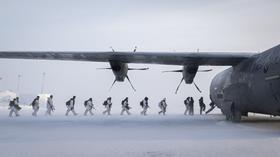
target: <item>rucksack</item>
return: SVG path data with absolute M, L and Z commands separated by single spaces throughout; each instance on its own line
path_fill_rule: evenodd
M 143 100 L 142 102 L 141 100 L 140 105 L 143 109 L 144 104 Z
M 69 106 L 70 105 L 70 101 L 69 99 L 66 103 L 66 106 Z
M 36 99 L 34 99 L 31 104 L 33 106 L 35 106 L 35 103 Z
M 160 103 L 158 104 L 159 108 L 162 108 L 163 107 L 162 102 L 158 102 Z
M 14 101 L 10 101 L 9 105 L 10 107 L 14 106 Z
M 84 105 L 86 108 L 87 104 L 88 100 L 87 102 L 87 99 L 85 102 L 84 100 Z
M 105 106 L 107 105 L 107 101 L 105 100 L 103 103 L 104 107 Z

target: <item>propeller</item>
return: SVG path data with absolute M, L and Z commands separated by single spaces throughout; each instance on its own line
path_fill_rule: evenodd
M 162 73 L 169 72 L 183 72 L 183 70 L 173 70 L 169 71 L 162 71 Z M 196 72 L 209 72 L 213 70 L 214 69 L 208 69 L 204 70 L 199 70 Z
M 175 93 L 176 95 L 178 91 L 180 86 L 184 79 L 184 78 L 183 76 L 179 84 L 176 89 Z
M 135 92 L 136 90 L 132 84 L 132 83 L 127 75 L 126 77 L 130 85 Z M 117 79 L 115 79 L 110 88 L 109 91 L 111 91 L 111 90 L 116 82 L 117 82 Z
M 111 70 L 113 68 L 95 68 L 98 70 Z
M 169 71 L 162 71 L 162 73 L 171 72 L 183 72 L 183 70 L 173 70 Z
M 204 70 L 199 70 L 196 72 L 208 72 L 214 70 L 212 69 L 208 69 Z
M 116 52 L 115 51 L 111 45 L 110 48 L 112 51 L 112 52 Z
M 201 93 L 203 92 L 199 89 L 199 88 L 195 82 L 193 82 L 193 83 L 198 91 Z
M 115 79 L 110 88 L 109 91 L 111 91 L 112 87 L 113 87 L 117 80 Z
M 136 52 L 137 48 L 137 46 L 135 46 L 133 52 Z
M 176 89 L 175 93 L 176 95 L 178 91 L 180 86 L 182 83 L 184 79 L 185 78 L 182 78 L 179 84 Z M 198 91 L 201 93 L 202 93 L 202 92 L 195 82 L 193 82 L 193 83 Z
M 125 73 L 126 76 L 124 77 L 127 78 L 128 81 L 133 90 L 136 91 L 136 90 L 132 84 L 132 83 L 129 78 L 127 74 L 126 75 L 128 69 L 129 70 L 147 70 L 150 68 L 127 68 L 126 70 L 127 64 L 127 63 L 118 62 L 114 62 L 113 66 L 114 65 L 118 65 L 119 64 L 121 69 L 119 70 L 121 70 L 120 73 Z M 109 70 L 113 70 L 114 72 L 114 69 L 112 69 L 112 65 L 110 61 L 111 68 L 98 68 L 96 69 Z M 113 87 L 114 85 L 118 80 L 116 77 L 109 90 L 110 91 Z M 133 50 L 133 52 L 136 52 L 137 50 L 137 46 L 135 46 Z M 110 49 L 111 47 L 112 52 L 116 52 L 115 51 L 111 45 Z M 122 75 L 121 75 L 122 77 L 124 76 Z M 122 69 L 123 68 L 125 69 Z
M 136 91 L 136 90 L 132 84 L 128 76 L 126 76 L 126 77 L 130 84 L 133 90 Z
M 181 86 L 182 83 L 185 78 L 183 76 L 179 84 L 176 89 L 175 93 L 176 95 L 178 91 L 180 86 Z M 169 72 L 183 72 L 183 70 L 173 70 L 169 71 L 162 71 L 162 73 Z M 196 83 L 193 81 L 193 83 L 196 89 L 197 89 L 201 94 L 202 92 Z M 199 70 L 196 72 L 208 72 L 213 70 L 211 69 L 207 69 L 203 70 Z
M 150 68 L 128 68 L 128 70 L 148 70 Z
M 180 86 L 181 86 L 182 83 L 184 79 L 184 78 L 183 76 L 179 84 L 176 89 L 175 93 L 176 95 L 178 91 Z M 202 93 L 202 92 L 195 82 L 191 83 L 194 84 L 194 85 L 199 92 Z

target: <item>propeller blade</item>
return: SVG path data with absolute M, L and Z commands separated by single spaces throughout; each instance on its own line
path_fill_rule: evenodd
M 194 81 L 193 83 L 198 91 L 201 93 L 202 93 L 202 92 L 196 84 Z
M 183 72 L 183 70 L 174 70 L 170 71 L 162 71 L 162 73 L 169 72 Z
M 117 80 L 115 79 L 110 88 L 109 91 L 111 91 L 112 87 L 113 87 Z
M 134 52 L 136 52 L 137 48 L 137 47 L 136 45 L 133 51 Z
M 128 70 L 148 70 L 150 68 L 128 68 Z
M 113 51 L 111 52 L 115 52 L 115 51 L 112 46 L 109 48 Z
M 179 88 L 184 79 L 184 77 L 183 77 L 180 82 L 175 92 L 176 95 L 177 93 Z
M 95 68 L 98 70 L 111 70 L 113 68 Z
M 126 76 L 126 77 L 130 84 L 133 90 L 136 91 L 136 90 L 133 86 L 128 76 Z
M 204 70 L 198 70 L 198 72 L 208 72 L 214 70 L 212 69 L 208 69 Z

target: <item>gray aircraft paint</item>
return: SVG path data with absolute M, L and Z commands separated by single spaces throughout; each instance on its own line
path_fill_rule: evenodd
M 49 51 L 56 50 L 62 51 L 69 50 L 81 51 L 102 50 L 110 50 L 108 46 L 113 46 L 115 50 L 132 50 L 136 44 L 140 51 L 151 51 L 160 50 L 173 52 L 177 51 L 192 51 L 198 48 L 203 51 L 232 51 L 259 52 L 279 43 L 279 21 L 274 19 L 279 19 L 279 0 L 273 0 L 266 1 L 260 0 L 238 0 L 234 1 L 214 0 L 210 2 L 185 0 L 171 1 L 116 1 L 71 1 L 66 0 L 56 1 L 44 1 L 28 0 L 24 1 L 10 0 L 1 2 L 0 17 L 1 21 L 0 38 L 0 50 L 45 50 Z M 172 105 L 169 110 L 179 114 L 183 108 L 180 104 L 186 96 L 194 96 L 196 100 L 200 95 L 205 97 L 207 103 L 209 95 L 208 87 L 213 76 L 225 67 L 213 67 L 213 71 L 205 74 L 197 74 L 195 80 L 204 93 L 200 94 L 191 86 L 183 84 L 177 95 L 174 95 L 174 91 L 181 77 L 181 74 L 161 74 L 161 71 L 178 69 L 182 67 L 151 65 L 150 70 L 145 72 L 129 72 L 136 87 L 138 93 L 132 93 L 128 84 L 118 84 L 114 90 L 107 92 L 113 78 L 112 72 L 98 71 L 94 69 L 101 67 L 108 67 L 109 63 L 97 63 L 41 61 L 11 60 L 1 60 L 1 76 L 5 79 L 1 80 L 1 89 L 16 89 L 17 74 L 22 74 L 20 92 L 36 94 L 40 91 L 41 77 L 43 70 L 47 73 L 45 90 L 56 95 L 55 102 L 63 106 L 64 101 L 73 94 L 79 95 L 79 99 L 93 95 L 98 103 L 109 95 L 116 98 L 125 96 L 134 97 L 130 100 L 135 102 L 136 106 L 141 98 L 147 94 L 152 97 L 151 101 L 156 101 L 166 95 Z M 139 66 L 134 64 L 129 64 L 130 68 Z M 148 82 L 149 86 L 145 86 Z
M 211 98 L 222 110 L 224 114 L 229 114 L 230 105 L 229 107 L 226 102 L 230 102 L 234 103 L 237 110 L 241 111 L 244 116 L 249 112 L 261 113 L 266 114 L 276 115 L 280 115 L 280 80 L 279 78 L 280 70 L 279 66 L 280 62 L 280 45 L 279 45 L 262 53 L 254 55 L 250 58 L 243 61 L 239 64 L 222 72 L 216 76 L 213 80 L 211 84 L 210 91 Z
M 248 112 L 265 113 L 265 114 L 280 115 L 280 80 L 278 76 L 280 72 L 279 65 L 280 45 L 277 46 L 259 54 L 235 53 L 226 53 L 222 54 L 214 53 L 182 53 L 178 54 L 170 53 L 133 53 L 117 52 L 107 53 L 109 52 L 99 53 L 71 52 L 4 52 L 0 52 L 0 58 L 25 59 L 36 59 L 59 60 L 94 61 L 109 62 L 112 70 L 116 78 L 113 84 L 117 81 L 122 82 L 127 77 L 128 67 L 127 63 L 137 63 L 168 64 L 184 65 L 182 72 L 187 84 L 193 83 L 193 80 L 200 65 L 232 65 L 232 67 L 218 74 L 213 80 L 210 89 L 210 96 L 211 98 L 228 118 L 231 117 L 238 118 L 232 120 L 239 120 L 241 115 L 247 115 Z M 188 66 L 191 66 L 194 71 L 189 71 Z M 238 116 L 232 114 L 237 112 L 241 114 Z

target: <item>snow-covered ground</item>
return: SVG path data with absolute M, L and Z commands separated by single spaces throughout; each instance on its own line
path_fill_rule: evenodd
M 34 117 L 25 114 L 20 117 L 9 118 L 6 113 L 0 112 L 0 157 L 45 157 L 101 157 L 105 156 L 112 157 L 124 157 L 128 156 L 145 157 L 157 157 L 178 156 L 183 157 L 190 156 L 199 157 L 210 156 L 215 157 L 220 156 L 225 157 L 242 156 L 247 157 L 279 156 L 280 152 L 280 118 L 259 117 L 247 118 L 244 122 L 238 124 L 224 121 L 224 116 L 217 114 L 203 116 L 197 115 L 193 116 L 173 115 L 162 116 L 154 115 L 149 115 L 145 117 L 139 115 L 125 116 L 121 116 L 116 114 L 112 116 L 105 116 L 99 115 L 88 117 L 81 116 L 73 117 L 75 116 L 66 117 L 61 114 L 50 117 L 46 117 L 42 116 Z

